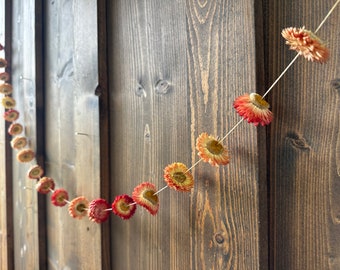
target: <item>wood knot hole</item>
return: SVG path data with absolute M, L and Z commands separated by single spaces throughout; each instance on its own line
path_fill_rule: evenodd
M 139 84 L 138 84 L 136 89 L 135 90 L 135 95 L 139 97 L 144 97 L 145 99 L 146 95 L 147 97 L 146 92 L 143 86 Z
M 289 132 L 291 133 L 288 133 L 286 138 L 291 145 L 295 148 L 297 148 L 303 150 L 310 150 L 311 148 L 310 146 L 304 138 L 298 134 L 294 132 Z
M 335 79 L 331 81 L 331 85 L 334 89 L 338 91 L 339 94 L 340 92 L 340 78 L 336 78 L 338 79 Z
M 225 240 L 223 236 L 219 233 L 216 233 L 214 237 L 216 242 L 219 244 L 222 244 Z
M 155 92 L 158 94 L 167 94 L 170 90 L 171 86 L 169 82 L 166 80 L 160 80 L 156 83 L 155 88 Z

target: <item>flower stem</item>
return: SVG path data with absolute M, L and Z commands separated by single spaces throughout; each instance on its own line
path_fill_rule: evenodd
M 326 21 L 331 14 L 339 3 L 340 1 L 340 0 L 337 0 L 333 6 L 329 11 L 322 21 L 319 25 L 314 32 L 315 33 L 319 30 Z

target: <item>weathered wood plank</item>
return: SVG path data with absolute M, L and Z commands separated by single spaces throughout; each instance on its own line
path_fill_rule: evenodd
M 332 88 L 330 84 L 331 80 L 339 78 L 340 70 L 338 45 L 340 41 L 339 28 L 340 16 L 340 5 L 317 34 L 325 40 L 330 50 L 331 57 L 327 64 L 323 65 L 309 62 L 302 58 L 298 60 L 276 87 L 271 95 L 271 104 L 276 118 L 270 126 L 270 161 L 271 233 L 271 269 L 340 269 L 340 255 L 339 196 L 339 126 L 339 91 Z M 267 86 L 273 81 L 294 56 L 294 52 L 289 51 L 280 35 L 282 28 L 292 26 L 300 27 L 305 25 L 307 29 L 315 30 L 335 1 L 331 0 L 323 1 L 306 1 L 265 1 L 267 10 L 265 20 L 267 63 Z
M 114 1 L 109 8 L 109 63 L 111 98 L 112 140 L 112 189 L 114 194 L 131 193 L 135 185 L 143 181 L 150 181 L 162 188 L 162 170 L 169 162 L 180 161 L 191 165 L 198 160 L 195 149 L 195 140 L 202 131 L 222 137 L 239 119 L 232 109 L 232 102 L 238 95 L 255 90 L 256 85 L 255 68 L 255 37 L 253 0 L 234 3 L 217 1 L 203 2 L 187 0 L 174 3 L 167 1 Z M 229 138 L 227 144 L 232 152 L 233 160 L 230 166 L 218 169 L 202 163 L 194 169 L 196 184 L 190 197 L 167 190 L 161 194 L 161 208 L 157 217 L 153 218 L 139 212 L 129 223 L 115 219 L 112 225 L 113 256 L 115 269 L 182 269 L 184 264 L 189 269 L 259 269 L 259 237 L 257 135 L 255 128 L 244 124 Z M 170 83 L 170 91 L 160 94 L 155 91 L 155 85 L 159 79 Z
M 56 181 L 57 187 L 65 188 L 69 193 L 71 199 L 82 195 L 91 200 L 100 196 L 99 161 L 99 116 L 98 99 L 95 94 L 95 90 L 98 83 L 97 36 L 97 1 L 89 0 L 85 1 L 52 1 L 46 4 L 46 127 L 46 138 L 47 172 Z M 69 215 L 66 206 L 62 209 L 49 205 L 48 210 L 48 246 L 49 268 L 54 269 L 68 268 L 73 269 L 97 269 L 101 264 L 101 226 L 91 222 L 86 218 L 80 221 L 72 219 Z
M 23 135 L 29 139 L 29 145 L 35 152 L 36 146 L 36 120 L 35 91 L 36 87 L 35 58 L 35 40 L 34 36 L 35 30 L 35 1 L 31 0 L 24 3 L 21 1 L 12 1 L 13 5 L 12 15 L 13 19 L 12 46 L 12 52 L 11 71 L 13 90 L 14 88 L 13 96 L 16 100 L 16 108 L 20 113 L 19 122 L 25 127 Z M 13 151 L 13 189 L 14 237 L 14 255 L 16 268 L 37 269 L 39 264 L 39 250 L 37 204 L 37 193 L 35 189 L 35 181 L 27 179 L 26 175 L 31 164 L 18 163 L 16 157 L 17 151 Z
M 165 185 L 162 175 L 164 167 L 173 162 L 190 163 L 191 148 L 190 143 L 190 126 L 187 103 L 189 99 L 187 90 L 186 37 L 185 1 L 132 1 L 109 1 L 108 41 L 111 114 L 112 197 L 123 193 L 131 194 L 135 186 L 145 181 L 153 182 L 159 189 Z M 160 211 L 154 218 L 139 206 L 133 219 L 124 222 L 117 217 L 112 218 L 112 269 L 179 269 L 190 266 L 190 227 L 189 220 L 190 200 L 188 194 L 178 193 L 171 190 L 167 190 L 160 194 Z

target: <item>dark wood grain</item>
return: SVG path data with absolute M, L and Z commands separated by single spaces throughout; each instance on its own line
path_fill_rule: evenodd
M 196 137 L 203 131 L 222 137 L 239 119 L 232 107 L 232 100 L 242 93 L 256 91 L 255 64 L 254 9 L 252 0 L 236 3 L 213 1 L 189 1 L 173 3 L 166 1 L 115 1 L 109 7 L 109 65 L 111 102 L 112 154 L 112 194 L 131 193 L 135 185 L 149 180 L 162 188 L 162 170 L 169 162 L 180 161 L 190 165 L 198 160 L 195 148 Z M 244 124 L 228 140 L 227 145 L 231 149 L 233 160 L 231 165 L 218 169 L 202 163 L 193 170 L 196 181 L 195 187 L 189 199 L 186 195 L 167 190 L 161 194 L 161 206 L 159 214 L 153 218 L 139 210 L 133 220 L 126 222 L 114 220 L 112 225 L 113 259 L 114 269 L 183 269 L 183 264 L 188 269 L 259 269 L 259 237 L 257 135 L 255 127 Z M 160 79 L 171 87 L 160 93 L 155 86 Z M 129 258 L 136 258 L 132 263 Z
M 123 193 L 131 194 L 135 186 L 145 181 L 153 182 L 159 189 L 166 185 L 162 176 L 164 167 L 173 162 L 190 163 L 191 148 L 190 143 L 190 127 L 188 101 L 186 50 L 187 45 L 185 5 L 184 1 L 127 1 L 109 1 L 108 45 L 109 67 L 110 102 L 112 170 L 112 197 Z M 121 220 L 117 217 L 112 218 L 112 269 L 178 269 L 189 268 L 191 264 L 190 238 L 191 232 L 189 220 L 190 202 L 189 194 L 178 193 L 171 190 L 167 190 L 160 194 L 160 211 L 155 218 L 139 206 L 134 217 L 128 221 Z
M 338 46 L 340 39 L 338 27 L 340 19 L 339 5 L 327 22 L 318 32 L 318 36 L 325 40 L 330 50 L 331 56 L 330 60 L 324 65 L 308 62 L 304 58 L 299 59 L 275 88 L 270 96 L 275 119 L 270 127 L 270 146 L 269 169 L 271 208 L 271 233 L 270 238 L 271 250 L 270 255 L 271 269 L 340 269 L 339 224 L 338 220 L 339 212 L 339 139 L 339 92 L 331 87 L 331 81 L 340 75 Z M 291 26 L 300 27 L 305 25 L 307 29 L 314 30 L 322 20 L 335 1 L 265 1 L 266 11 L 265 22 L 267 58 L 266 62 L 267 76 L 267 85 L 269 85 L 294 56 L 294 52 L 289 51 L 280 35 L 282 28 Z
M 100 197 L 100 191 L 99 120 L 99 111 L 98 98 L 95 93 L 98 83 L 98 50 L 97 27 L 97 1 L 85 0 L 87 1 L 51 1 L 46 4 L 46 17 L 45 40 L 46 52 L 45 56 L 46 106 L 46 162 L 47 174 L 55 180 L 57 188 L 64 188 L 68 191 L 70 199 L 84 195 L 89 201 Z M 101 226 L 90 221 L 86 218 L 80 221 L 71 218 L 66 208 L 53 207 L 49 202 L 48 207 L 48 266 L 52 269 L 97 269 L 102 265 L 101 250 Z

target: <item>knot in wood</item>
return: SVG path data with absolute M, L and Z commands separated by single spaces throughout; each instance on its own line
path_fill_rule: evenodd
M 220 233 L 216 233 L 214 237 L 216 242 L 219 244 L 222 244 L 223 243 L 225 239 L 224 238 Z
M 170 83 L 166 80 L 160 80 L 156 83 L 155 88 L 155 92 L 158 94 L 167 94 L 169 92 L 170 88 Z

